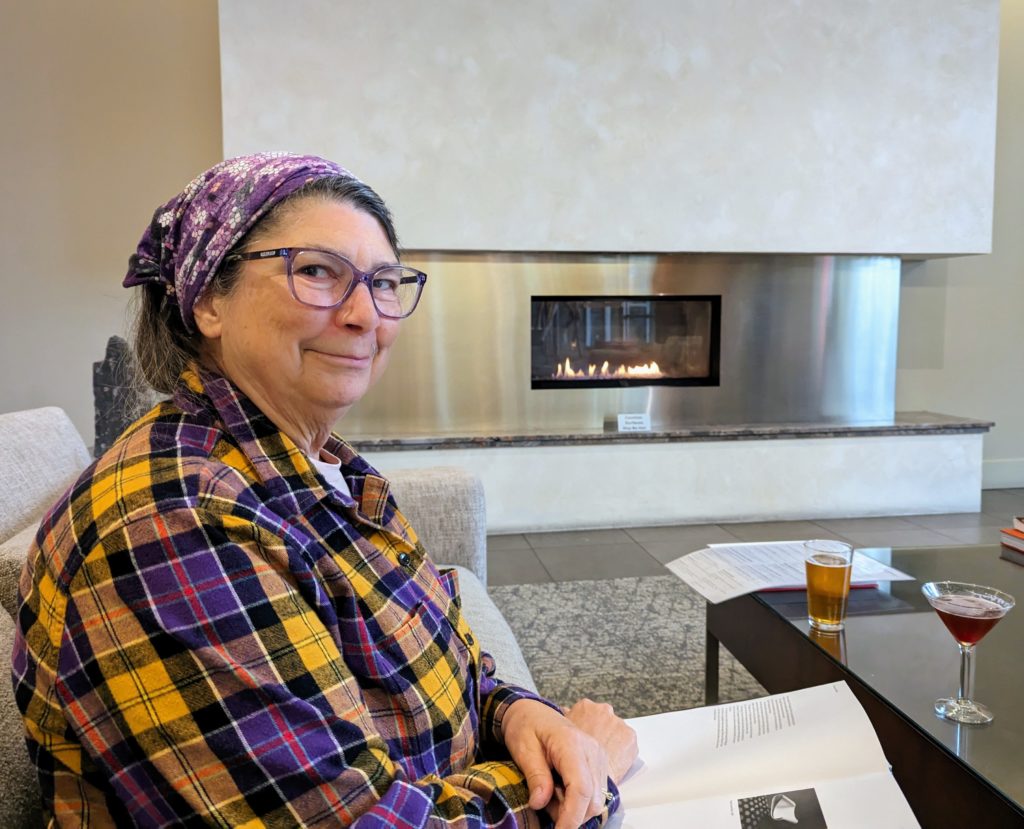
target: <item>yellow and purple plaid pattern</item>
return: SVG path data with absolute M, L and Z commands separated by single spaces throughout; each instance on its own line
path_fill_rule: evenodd
M 16 698 L 25 719 L 31 757 L 39 769 L 45 805 L 58 825 L 377 826 L 539 826 L 522 777 L 501 744 L 500 721 L 506 706 L 531 694 L 492 679 L 493 661 L 481 652 L 459 609 L 453 573 L 438 573 L 390 496 L 387 482 L 336 436 L 325 447 L 342 460 L 352 498 L 326 486 L 294 444 L 224 378 L 188 370 L 173 401 L 155 407 L 89 468 L 43 521 L 21 581 L 22 604 L 13 664 Z

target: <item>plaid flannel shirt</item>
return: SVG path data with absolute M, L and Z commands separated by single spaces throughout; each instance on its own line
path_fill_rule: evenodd
M 500 721 L 509 704 L 533 694 L 493 680 L 493 659 L 482 653 L 460 611 L 453 572 L 439 573 L 390 496 L 387 482 L 335 435 L 324 448 L 341 458 L 352 499 L 323 483 L 301 451 L 223 377 L 189 370 L 173 400 L 157 406 L 94 463 L 44 519 L 21 580 L 22 603 L 13 663 L 16 699 L 25 718 L 30 755 L 39 770 L 45 806 L 59 825 L 134 825 L 474 827 L 537 825 L 523 777 L 503 747 Z

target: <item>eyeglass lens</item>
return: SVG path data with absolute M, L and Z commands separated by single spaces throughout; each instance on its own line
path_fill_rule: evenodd
M 348 290 L 355 276 L 352 270 L 345 261 L 326 252 L 311 250 L 295 251 L 291 261 L 292 285 L 296 297 L 300 302 L 317 307 L 331 307 L 337 305 Z M 382 268 L 372 276 L 371 293 L 378 311 L 384 315 L 398 317 L 406 315 L 415 307 L 421 288 L 417 271 L 399 266 Z

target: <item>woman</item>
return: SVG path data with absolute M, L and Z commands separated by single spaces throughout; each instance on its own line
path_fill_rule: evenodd
M 560 829 L 599 819 L 617 806 L 614 786 L 636 755 L 633 733 L 605 707 L 581 702 L 566 714 L 527 691 L 501 684 L 460 613 L 453 573 L 438 573 L 390 495 L 387 482 L 330 430 L 383 372 L 403 318 L 414 310 L 427 277 L 400 264 L 391 216 L 377 194 L 342 168 L 316 157 L 262 154 L 223 161 L 158 210 L 131 261 L 125 286 L 143 286 L 135 346 L 147 381 L 173 396 L 135 423 L 80 479 L 44 520 L 21 581 L 23 602 L 14 659 L 15 685 L 47 806 L 59 825 L 512 826 L 540 824 L 543 809 Z

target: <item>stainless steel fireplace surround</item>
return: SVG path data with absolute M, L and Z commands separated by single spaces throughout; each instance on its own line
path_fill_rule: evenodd
M 619 413 L 648 413 L 656 431 L 697 424 L 788 423 L 885 424 L 893 420 L 900 266 L 898 257 L 692 254 L 644 255 L 500 254 L 412 252 L 404 260 L 430 274 L 421 304 L 404 326 L 382 381 L 345 419 L 341 430 L 348 436 L 509 435 L 594 432 Z M 682 387 L 657 385 L 616 388 L 531 388 L 531 297 L 546 295 L 638 297 L 689 295 L 721 297 L 719 385 Z

